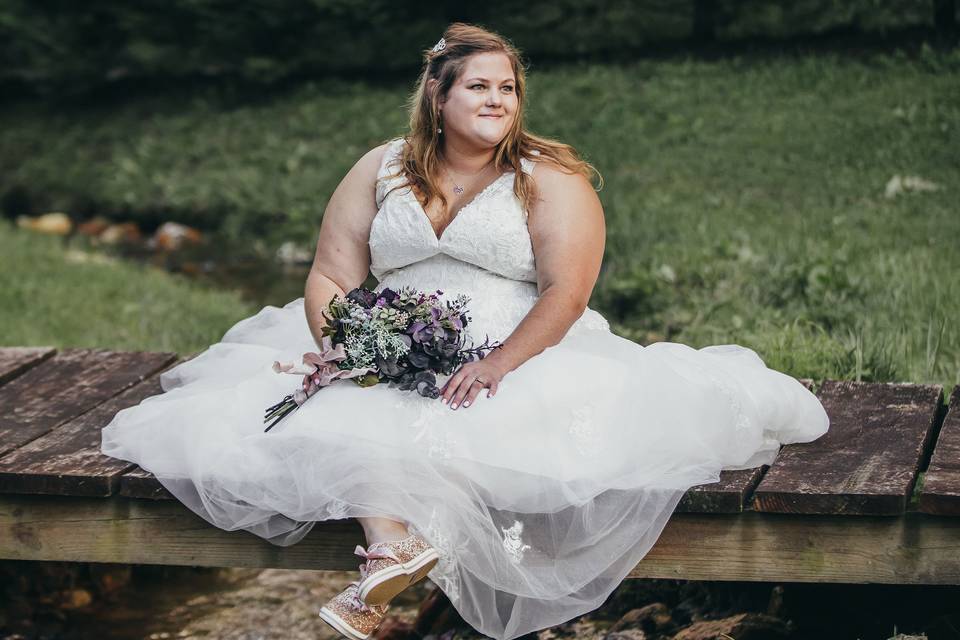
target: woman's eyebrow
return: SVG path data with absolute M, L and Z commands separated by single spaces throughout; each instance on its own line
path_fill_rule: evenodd
M 476 80 L 480 80 L 485 82 L 489 81 L 485 78 L 481 77 L 474 77 L 467 80 L 467 82 L 470 82 Z M 506 82 L 512 82 L 516 81 L 512 78 L 508 78 L 502 81 L 501 82 L 501 83 Z

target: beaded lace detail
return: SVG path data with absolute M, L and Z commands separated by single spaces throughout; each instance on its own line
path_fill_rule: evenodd
M 571 418 L 568 429 L 573 438 L 579 452 L 583 457 L 594 458 L 600 456 L 601 444 L 598 432 L 598 424 L 594 415 L 595 399 L 573 409 L 571 413 Z
M 529 544 L 524 543 L 522 538 L 523 524 L 520 520 L 515 520 L 513 524 L 508 528 L 501 527 L 501 531 L 504 535 L 503 542 L 503 546 L 512 562 L 517 563 L 522 562 L 525 550 L 532 548 Z
M 449 407 L 437 399 L 427 398 L 413 391 L 398 394 L 393 406 L 400 410 L 412 408 L 417 409 L 417 418 L 408 425 L 411 433 L 411 441 L 420 444 L 424 449 L 428 457 L 440 464 L 447 464 L 451 457 L 453 448 L 457 441 L 453 433 L 444 426 L 444 420 L 449 417 Z M 446 378 L 442 376 L 438 376 L 437 384 L 441 386 Z
M 396 160 L 405 140 L 397 138 L 389 144 L 378 173 L 376 200 L 379 209 L 370 229 L 371 272 L 379 281 L 376 289 L 409 285 L 425 291 L 444 290 L 443 298 L 451 299 L 461 292 L 471 297 L 468 308 L 471 321 L 466 330 L 468 340 L 478 345 L 488 338 L 492 341 L 506 339 L 539 298 L 533 248 L 522 204 L 514 193 L 514 171 L 506 172 L 460 209 L 438 238 L 427 216 L 410 187 L 392 188 L 403 183 L 404 177 L 389 175 L 398 169 Z M 601 314 L 588 307 L 567 333 L 592 330 L 609 330 L 609 324 Z M 536 162 L 524 157 L 521 162 L 523 172 L 532 173 Z
M 422 536 L 439 554 L 438 564 L 428 574 L 431 580 L 454 602 L 459 598 L 460 590 L 460 581 L 456 560 L 458 555 L 467 551 L 466 541 L 458 544 L 449 536 L 454 535 L 455 527 L 451 527 L 443 517 L 445 512 L 441 506 L 433 505 L 430 520 L 421 532 L 412 522 L 408 530 Z

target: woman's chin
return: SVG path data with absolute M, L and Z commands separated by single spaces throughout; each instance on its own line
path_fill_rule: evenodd
M 475 135 L 482 143 L 488 146 L 495 146 L 501 142 L 507 133 L 506 129 L 498 125 L 499 126 L 486 128 L 476 131 Z

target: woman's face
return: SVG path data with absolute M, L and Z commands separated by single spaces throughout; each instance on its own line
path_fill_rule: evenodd
M 508 57 L 502 53 L 478 53 L 469 57 L 459 79 L 451 86 L 445 99 L 441 97 L 440 105 L 443 133 L 450 141 L 485 148 L 493 147 L 500 143 L 512 126 L 518 106 L 515 77 Z

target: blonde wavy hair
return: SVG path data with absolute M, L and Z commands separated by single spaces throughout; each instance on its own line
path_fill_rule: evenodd
M 439 198 L 445 211 L 449 203 L 439 187 L 441 170 L 438 150 L 441 144 L 439 98 L 444 96 L 461 76 L 470 55 L 489 52 L 502 53 L 509 57 L 515 77 L 515 91 L 518 101 L 517 111 L 511 128 L 495 150 L 494 163 L 498 175 L 512 169 L 515 173 L 514 191 L 527 214 L 538 197 L 534 178 L 521 170 L 521 158 L 534 158 L 533 150 L 540 151 L 539 160 L 551 160 L 568 172 L 583 174 L 589 182 L 595 172 L 601 182 L 595 190 L 602 188 L 603 178 L 593 165 L 583 160 L 572 146 L 532 134 L 524 129 L 523 122 L 526 88 L 525 65 L 518 50 L 506 39 L 479 26 L 456 22 L 449 25 L 443 33 L 444 47 L 436 51 L 432 48 L 423 50 L 424 63 L 414 92 L 408 100 L 409 132 L 402 137 L 406 141 L 398 158 L 399 168 L 392 176 L 405 176 L 406 182 L 391 188 L 412 187 L 425 211 L 434 198 Z M 428 91 L 428 79 L 437 79 L 436 91 Z

